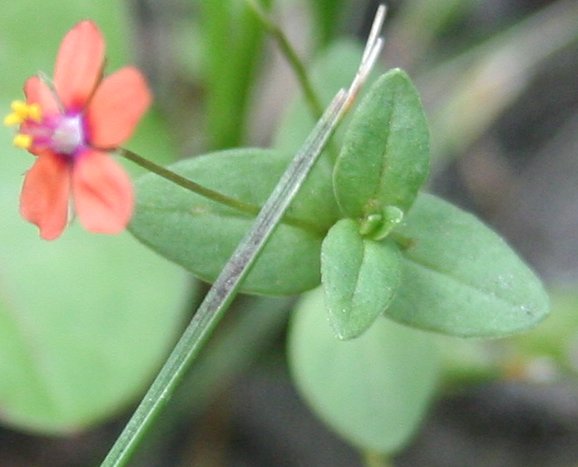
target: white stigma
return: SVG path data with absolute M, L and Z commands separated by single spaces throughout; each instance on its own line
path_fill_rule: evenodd
M 57 153 L 71 155 L 76 152 L 79 147 L 83 145 L 85 141 L 84 129 L 82 119 L 80 115 L 76 115 L 74 116 L 63 116 L 52 134 L 52 148 Z

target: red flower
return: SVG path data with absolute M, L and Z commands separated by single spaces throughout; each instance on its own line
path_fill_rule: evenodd
M 56 60 L 53 86 L 39 76 L 29 77 L 24 86 L 26 102 L 15 101 L 12 105 L 12 113 L 4 119 L 7 125 L 19 125 L 19 131 L 14 140 L 15 145 L 26 149 L 38 158 L 26 174 L 21 195 L 20 211 L 22 216 L 39 227 L 41 237 L 48 240 L 58 238 L 68 223 L 69 199 L 82 225 L 89 231 L 103 233 L 119 233 L 126 227 L 132 215 L 134 198 L 131 181 L 122 168 L 108 154 L 130 137 L 137 123 L 150 104 L 151 96 L 142 74 L 134 67 L 126 67 L 102 79 L 105 45 L 103 37 L 97 26 L 91 21 L 83 21 L 71 29 L 63 39 Z

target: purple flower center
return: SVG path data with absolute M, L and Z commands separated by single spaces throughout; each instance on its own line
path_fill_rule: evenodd
M 88 144 L 88 138 L 83 113 L 69 113 L 67 114 L 59 114 L 48 116 L 39 121 L 27 119 L 21 124 L 20 131 L 20 136 L 29 137 L 31 141 L 24 140 L 22 147 L 36 152 L 44 150 L 49 150 L 54 153 L 71 160 L 78 154 L 84 150 Z
M 54 127 L 49 144 L 55 153 L 66 155 L 73 155 L 85 145 L 86 139 L 83 120 L 81 114 L 63 115 L 56 119 Z

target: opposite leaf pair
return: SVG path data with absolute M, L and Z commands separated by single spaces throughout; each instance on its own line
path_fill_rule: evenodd
M 334 330 L 341 339 L 358 337 L 382 314 L 414 327 L 432 330 L 452 335 L 497 337 L 525 329 L 540 321 L 548 311 L 548 299 L 539 281 L 502 239 L 473 217 L 431 195 L 417 195 L 427 176 L 429 159 L 428 128 L 418 95 L 407 76 L 401 70 L 392 70 L 376 81 L 357 110 L 345 136 L 342 150 L 337 160 L 333 179 L 336 198 L 344 216 L 329 231 L 322 245 L 322 279 L 326 303 Z
M 428 131 L 418 95 L 406 75 L 394 69 L 376 81 L 354 115 L 335 166 L 327 170 L 328 158 L 321 159 L 318 169 L 313 171 L 244 282 L 241 291 L 269 295 L 292 295 L 314 288 L 322 281 L 334 330 L 342 339 L 360 335 L 382 314 L 413 327 L 459 336 L 497 337 L 526 329 L 540 321 L 548 311 L 548 300 L 540 282 L 503 240 L 474 217 L 431 195 L 417 194 L 428 173 Z M 252 216 L 203 198 L 150 173 L 140 180 L 137 211 L 131 226 L 132 233 L 147 245 L 207 281 L 214 280 L 253 221 Z M 248 148 L 210 154 L 179 162 L 171 167 L 175 172 L 246 203 L 261 206 L 273 189 L 287 163 L 287 157 L 278 151 Z
M 336 163 L 333 178 L 335 195 L 342 213 L 346 218 L 339 221 L 331 228 L 323 243 L 322 252 L 322 281 L 333 327 L 339 337 L 343 339 L 353 338 L 363 333 L 390 304 L 402 280 L 400 251 L 396 243 L 387 238 L 394 226 L 402 220 L 405 213 L 411 206 L 429 171 L 429 136 L 427 123 L 418 95 L 406 74 L 400 70 L 393 70 L 378 78 L 358 108 L 344 138 L 343 146 Z

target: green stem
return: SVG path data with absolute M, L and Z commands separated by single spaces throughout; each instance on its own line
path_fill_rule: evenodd
M 154 173 L 186 189 L 206 198 L 237 210 L 254 216 L 259 213 L 260 207 L 241 201 L 205 187 L 178 174 L 168 169 L 142 157 L 130 150 L 121 147 L 120 155 L 142 167 L 149 171 Z
M 245 2 L 252 10 L 257 18 L 273 38 L 277 41 L 279 47 L 287 60 L 295 75 L 304 94 L 306 101 L 315 120 L 319 119 L 323 113 L 323 107 L 314 89 L 305 67 L 301 60 L 284 33 L 275 22 L 270 19 L 267 13 L 258 3 L 253 0 L 245 0 Z
M 205 100 L 206 134 L 208 144 L 213 150 L 240 146 L 245 136 L 249 100 L 262 54 L 263 32 L 251 11 L 243 5 L 240 9 L 238 0 L 202 0 L 198 5 L 202 28 L 201 35 L 203 44 L 202 49 L 204 53 L 202 70 L 206 87 Z M 267 6 L 272 0 L 262 0 Z
M 125 148 L 120 148 L 118 151 L 120 155 L 149 171 L 179 186 L 208 199 L 250 215 L 255 217 L 259 212 L 261 207 L 228 196 L 220 192 L 208 188 L 182 176 L 139 155 Z M 309 231 L 320 233 L 319 227 L 307 222 L 292 216 L 286 216 L 282 219 L 284 223 Z
M 364 465 L 367 467 L 393 467 L 393 463 L 390 461 L 389 456 L 376 452 L 370 451 L 363 452 Z
M 402 235 L 395 231 L 389 232 L 389 237 L 393 240 L 402 251 L 405 251 L 414 246 L 416 242 L 415 239 Z
M 286 171 L 272 194 L 261 210 L 252 229 L 241 242 L 207 294 L 195 315 L 131 419 L 103 462 L 102 467 L 125 466 L 144 434 L 166 403 L 188 368 L 195 359 L 213 331 L 222 318 L 236 294 L 243 279 L 284 214 L 342 116 L 350 101 L 346 92 L 342 91 L 336 97 L 302 148 Z
M 252 228 L 243 239 L 217 278 L 173 351 L 125 428 L 102 463 L 101 467 L 118 467 L 126 465 L 142 438 L 171 396 L 186 372 L 222 318 L 239 289 L 241 283 L 285 213 L 343 116 L 351 106 L 361 86 L 369 73 L 382 46 L 382 40 L 371 35 L 364 58 L 349 90 L 340 90 L 281 178 L 278 184 L 258 215 Z M 375 19 L 381 29 L 383 14 L 379 15 Z

